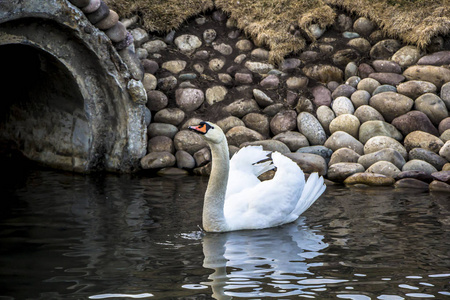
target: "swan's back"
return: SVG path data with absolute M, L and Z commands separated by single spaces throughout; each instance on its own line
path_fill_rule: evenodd
M 254 146 L 241 149 L 232 159 L 230 163 L 230 171 L 224 207 L 225 218 L 231 230 L 248 229 L 258 229 L 272 227 L 295 221 L 324 191 L 323 178 L 313 174 L 305 185 L 304 174 L 295 162 L 283 155 L 277 152 L 272 153 L 273 166 L 269 160 L 259 164 L 259 161 L 267 159 L 268 152 Z M 275 167 L 278 168 L 273 179 L 261 182 L 257 177 L 266 171 Z

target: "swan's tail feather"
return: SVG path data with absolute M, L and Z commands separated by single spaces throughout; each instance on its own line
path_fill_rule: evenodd
M 293 212 L 294 215 L 299 216 L 311 206 L 322 194 L 326 188 L 323 177 L 318 175 L 318 173 L 312 173 L 308 179 L 305 185 L 301 196 L 298 202 L 296 207 Z

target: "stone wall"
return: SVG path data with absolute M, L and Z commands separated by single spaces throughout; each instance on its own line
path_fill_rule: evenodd
M 315 36 L 303 53 L 293 53 L 277 66 L 269 63 L 269 51 L 262 45 L 256 45 L 220 9 L 194 19 L 165 35 L 139 29 L 138 17 L 119 21 L 119 16 L 101 0 L 55 0 L 44 2 L 30 0 L 0 4 L 0 58 L 8 71 L 3 73 L 0 81 L 6 94 L 0 121 L 2 143 L 20 151 L 31 159 L 56 168 L 84 172 L 102 170 L 126 172 L 139 169 L 154 170 L 164 173 L 208 175 L 211 163 L 209 149 L 200 137 L 187 130 L 188 126 L 204 120 L 214 121 L 226 132 L 231 154 L 247 144 L 259 144 L 270 150 L 282 152 L 298 163 L 306 173 L 317 172 L 334 181 L 352 184 L 389 185 L 424 187 L 415 180 L 426 183 L 438 178 L 429 188 L 448 190 L 450 147 L 450 42 L 448 36 L 435 36 L 427 49 L 421 49 L 387 36 L 370 20 L 337 11 L 336 23 L 326 28 L 311 24 Z
M 208 176 L 211 164 L 211 156 L 206 144 L 199 135 L 186 129 L 202 120 L 215 122 L 226 134 L 231 154 L 247 144 L 262 145 L 266 150 L 279 151 L 297 162 L 306 173 L 316 172 L 335 182 L 344 182 L 353 184 L 413 186 L 428 189 L 428 183 L 434 180 L 432 175 L 447 174 L 429 188 L 448 190 L 450 186 L 442 181 L 448 180 L 450 152 L 450 97 L 450 45 L 448 37 L 437 36 L 428 49 L 423 50 L 387 36 L 369 19 L 338 12 L 334 25 L 327 28 L 317 27 L 315 41 L 310 43 L 305 51 L 290 55 L 279 65 L 270 64 L 269 50 L 250 39 L 220 9 L 209 14 L 192 19 L 184 26 L 165 35 L 146 32 L 135 23 L 128 28 L 135 38 L 135 46 L 145 68 L 144 83 L 148 97 L 147 105 L 154 117 L 148 129 L 149 138 L 148 153 L 141 161 L 142 169 L 157 171 L 161 174 L 185 174 L 190 172 Z

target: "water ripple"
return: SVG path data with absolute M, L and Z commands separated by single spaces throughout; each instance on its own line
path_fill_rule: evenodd
M 143 293 L 141 294 L 132 295 L 130 294 L 104 294 L 89 296 L 89 299 L 98 299 L 117 298 L 126 298 L 139 299 L 152 297 L 155 295 L 148 293 Z
M 449 296 L 450 234 L 450 195 L 427 193 L 400 193 L 393 189 L 352 189 L 330 186 L 323 197 L 311 207 L 297 223 L 267 230 L 238 232 L 223 234 L 204 234 L 198 227 L 201 222 L 202 201 L 207 182 L 205 178 L 191 177 L 172 178 L 102 175 L 84 176 L 38 170 L 27 174 L 20 183 L 5 187 L 0 205 L 0 299 L 60 300 L 154 297 L 158 299 L 204 299 L 281 298 L 300 297 L 316 299 L 332 298 L 351 299 L 378 299 L 385 300 L 433 298 L 442 299 Z M 150 288 L 152 293 L 142 293 Z

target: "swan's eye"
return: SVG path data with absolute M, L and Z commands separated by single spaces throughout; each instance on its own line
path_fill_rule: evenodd
M 213 129 L 215 128 L 208 123 L 204 123 L 202 124 L 201 125 L 201 126 L 205 125 L 206 127 L 206 131 L 211 130 L 209 129 Z

